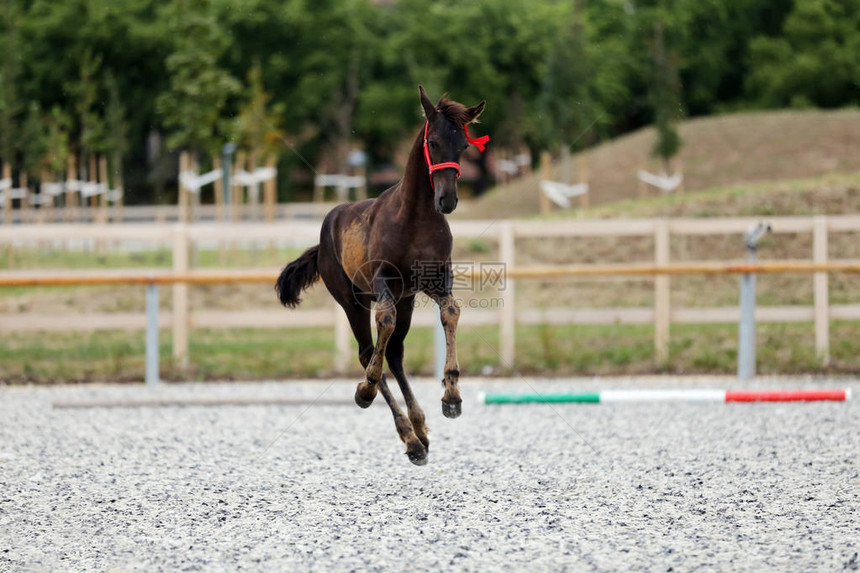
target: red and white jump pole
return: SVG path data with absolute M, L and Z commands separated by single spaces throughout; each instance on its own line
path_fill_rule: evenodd
M 755 390 L 749 391 L 702 389 L 661 390 L 657 389 L 633 389 L 631 390 L 611 390 L 589 393 L 554 393 L 542 394 L 538 393 L 518 394 L 481 394 L 480 401 L 485 404 L 559 403 L 602 403 L 625 402 L 719 402 L 723 403 L 738 402 L 802 402 L 825 401 L 845 401 L 850 399 L 851 389 L 806 390 Z

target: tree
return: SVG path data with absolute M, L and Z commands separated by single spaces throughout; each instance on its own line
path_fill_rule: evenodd
M 49 172 L 55 176 L 63 172 L 66 168 L 69 155 L 69 130 L 70 120 L 60 107 L 55 105 L 51 110 L 45 121 L 46 128 L 44 166 Z
M 18 85 L 20 70 L 20 45 L 18 29 L 18 8 L 13 2 L 3 2 L 0 6 L 0 159 L 8 164 L 13 163 L 18 140 L 16 136 L 17 118 L 21 106 L 18 95 Z
M 375 20 L 381 8 L 370 4 L 367 0 L 320 0 L 290 13 L 286 21 L 301 30 L 302 45 L 294 54 L 291 67 L 298 76 L 289 106 L 302 115 L 296 118 L 297 131 L 308 130 L 308 124 L 315 126 L 317 144 L 332 157 L 335 171 L 346 172 L 350 141 L 355 137 L 355 121 L 362 91 L 371 82 L 379 53 L 379 44 L 384 34 L 377 27 Z
M 265 91 L 262 81 L 262 67 L 258 61 L 248 73 L 246 95 L 246 100 L 235 119 L 234 128 L 235 138 L 239 144 L 248 148 L 252 154 L 261 159 L 264 155 L 275 154 L 280 150 L 282 144 L 281 140 L 285 134 L 279 126 L 285 108 L 281 103 L 270 105 L 272 95 Z
M 101 66 L 101 58 L 88 49 L 83 55 L 80 62 L 80 76 L 78 82 L 72 85 L 71 91 L 77 95 L 76 110 L 80 128 L 79 134 L 80 138 L 81 168 L 85 167 L 87 158 L 103 151 L 105 147 L 104 134 L 104 123 L 96 108 L 96 104 L 99 98 L 99 88 L 97 79 Z M 96 174 L 89 174 L 92 179 Z
M 677 66 L 677 56 L 674 50 L 674 36 L 676 29 L 672 0 L 660 0 L 642 11 L 640 15 L 644 30 L 651 32 L 645 36 L 651 57 L 648 76 L 648 91 L 650 103 L 653 110 L 657 139 L 651 153 L 662 160 L 665 173 L 671 174 L 671 159 L 680 151 L 681 139 L 676 128 L 676 121 L 683 113 L 680 85 Z
M 547 67 L 540 102 L 545 143 L 551 148 L 566 147 L 572 145 L 582 146 L 587 140 L 581 137 L 590 127 L 593 114 L 588 80 L 590 72 L 585 45 L 584 18 L 582 0 L 575 0 L 567 27 L 557 38 L 548 57 Z
M 796 2 L 777 35 L 759 35 L 750 42 L 751 71 L 746 80 L 747 92 L 754 102 L 764 107 L 806 107 L 811 106 L 832 107 L 860 104 L 860 0 L 810 0 L 803 2 Z
M 239 91 L 239 84 L 229 73 L 219 66 L 218 60 L 227 47 L 228 39 L 216 20 L 211 0 L 174 0 L 163 10 L 162 17 L 169 22 L 170 35 L 174 40 L 174 49 L 165 61 L 170 80 L 169 90 L 160 94 L 157 99 L 157 109 L 169 131 L 167 143 L 171 149 L 187 148 L 196 151 L 216 152 L 229 130 L 228 124 L 223 115 L 228 98 Z
M 1 0 L 0 5 L 0 158 L 8 162 L 20 152 L 21 131 L 33 101 L 43 110 L 61 109 L 76 148 L 84 153 L 121 149 L 128 155 L 126 187 L 139 198 L 152 197 L 153 172 L 146 162 L 148 133 L 167 131 L 169 147 L 211 152 L 232 132 L 236 113 L 248 112 L 254 86 L 242 98 L 239 83 L 259 61 L 260 83 L 271 95 L 266 116 L 300 152 L 288 159 L 296 164 L 325 154 L 341 164 L 350 145 L 359 141 L 374 162 L 389 162 L 420 120 L 415 91 L 420 82 L 436 97 L 446 91 L 462 102 L 489 101 L 476 132 L 492 134 L 492 149 L 529 147 L 534 151 L 561 143 L 584 145 L 655 123 L 661 142 L 655 152 L 663 159 L 671 157 L 681 143 L 673 126 L 681 116 L 760 107 L 857 105 L 860 101 L 860 0 L 572 0 L 397 1 L 351 0 L 46 0 Z M 483 172 L 477 191 L 491 183 L 485 155 L 471 155 Z
M 486 98 L 488 105 L 481 117 L 481 133 L 492 133 L 494 148 L 518 148 L 523 144 L 538 148 L 542 138 L 542 109 L 530 103 L 537 101 L 544 86 L 545 64 L 554 40 L 562 30 L 567 9 L 563 4 L 552 2 L 525 3 L 512 0 L 479 0 L 467 3 L 449 1 L 427 4 L 418 0 L 402 0 L 394 5 L 397 26 L 386 52 L 401 60 L 410 79 L 409 98 L 411 117 L 416 118 L 414 88 L 421 82 L 434 95 L 449 90 L 455 99 L 470 104 Z M 485 154 L 475 157 L 482 174 L 474 191 L 479 194 L 490 185 L 491 179 Z
M 119 87 L 116 78 L 112 73 L 108 72 L 105 79 L 108 95 L 108 99 L 105 108 L 105 117 L 104 121 L 106 149 L 110 152 L 111 171 L 115 173 L 121 173 L 123 156 L 128 152 L 128 127 L 125 108 L 121 100 Z
M 27 113 L 21 129 L 22 170 L 32 177 L 39 177 L 44 166 L 46 156 L 48 152 L 44 117 L 38 102 L 31 101 L 28 106 Z

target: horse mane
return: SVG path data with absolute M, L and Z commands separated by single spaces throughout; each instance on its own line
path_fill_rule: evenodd
M 464 125 L 470 121 L 470 115 L 466 106 L 458 102 L 449 99 L 447 93 L 443 94 L 436 107 L 437 111 L 441 113 L 447 118 L 461 125 Z

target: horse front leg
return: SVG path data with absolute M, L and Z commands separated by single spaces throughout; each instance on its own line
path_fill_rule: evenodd
M 370 406 L 377 395 L 377 391 L 382 375 L 383 360 L 388 340 L 396 327 L 396 308 L 392 297 L 387 290 L 379 299 L 376 310 L 375 317 L 377 328 L 377 341 L 370 361 L 365 370 L 366 376 L 365 381 L 358 384 L 355 395 L 355 401 L 362 409 Z
M 441 319 L 446 338 L 446 356 L 443 383 L 445 390 L 442 400 L 442 411 L 444 416 L 450 418 L 460 417 L 462 400 L 460 394 L 458 384 L 460 374 L 456 346 L 456 332 L 460 315 L 460 308 L 458 303 L 450 292 L 435 299 L 439 306 Z

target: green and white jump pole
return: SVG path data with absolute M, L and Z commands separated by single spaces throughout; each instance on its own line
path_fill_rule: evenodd
M 739 402 L 801 402 L 824 401 L 845 401 L 850 399 L 851 389 L 809 390 L 784 390 L 742 391 L 707 389 L 690 389 L 670 390 L 648 389 L 610 390 L 587 393 L 559 393 L 481 394 L 480 402 L 484 404 L 572 403 L 588 403 L 653 402 L 718 402 L 722 403 Z

